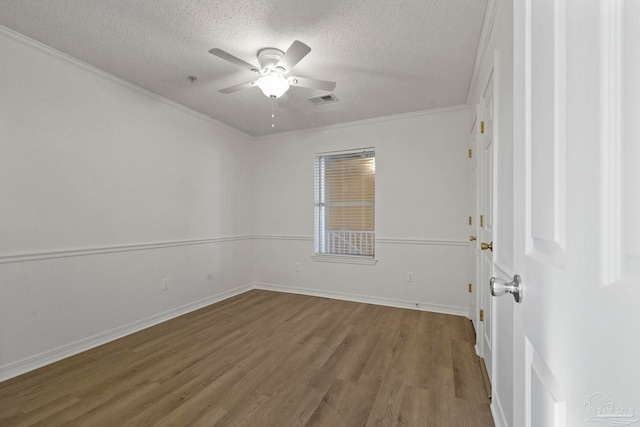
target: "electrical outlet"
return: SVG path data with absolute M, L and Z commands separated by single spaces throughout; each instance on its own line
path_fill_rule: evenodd
M 407 275 L 407 281 L 410 282 L 414 282 L 414 272 L 408 272 Z
M 296 272 L 300 272 L 301 270 L 301 265 L 300 263 L 296 263 Z
M 168 282 L 169 279 L 168 278 L 164 278 L 162 279 L 163 289 L 161 290 L 165 291 L 169 289 Z

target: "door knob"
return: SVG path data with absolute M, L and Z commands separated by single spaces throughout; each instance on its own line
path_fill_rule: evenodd
M 477 240 L 476 236 L 470 236 L 469 240 L 472 242 Z
M 513 277 L 513 282 L 507 282 L 504 280 L 494 277 L 490 278 L 490 291 L 493 296 L 500 296 L 509 293 L 513 295 L 516 302 L 518 303 L 522 302 L 523 296 L 523 289 L 522 282 L 520 276 L 516 274 Z
M 481 249 L 483 250 L 487 250 L 487 249 L 491 251 L 491 253 L 493 248 L 492 245 L 493 242 L 488 243 L 482 242 L 481 245 Z

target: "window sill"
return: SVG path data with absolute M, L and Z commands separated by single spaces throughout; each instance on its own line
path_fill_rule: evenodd
M 311 257 L 313 261 L 317 262 L 340 263 L 348 264 L 367 265 L 376 265 L 378 260 L 374 258 L 370 257 L 360 256 L 338 255 L 313 254 Z

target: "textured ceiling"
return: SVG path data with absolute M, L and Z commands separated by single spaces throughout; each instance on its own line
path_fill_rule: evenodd
M 1 0 L 0 5 L 0 24 L 135 84 L 202 113 L 250 135 L 256 136 L 464 104 L 471 78 L 487 0 L 228 0 Z M 294 69 L 294 75 L 338 82 L 334 92 L 340 102 L 315 106 L 305 99 L 327 93 L 318 90 L 290 88 L 291 106 L 276 109 L 276 129 L 271 128 L 271 101 L 256 88 L 225 95 L 217 90 L 251 80 L 254 75 L 208 53 L 209 49 L 216 47 L 257 65 L 256 52 L 265 46 L 286 50 L 296 38 L 313 49 Z M 192 84 L 187 76 L 197 76 Z

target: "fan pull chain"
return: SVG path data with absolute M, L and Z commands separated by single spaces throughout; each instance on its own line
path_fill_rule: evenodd
M 272 120 L 272 128 L 275 128 L 275 105 L 276 99 L 274 98 L 272 98 L 272 110 L 271 114 Z

